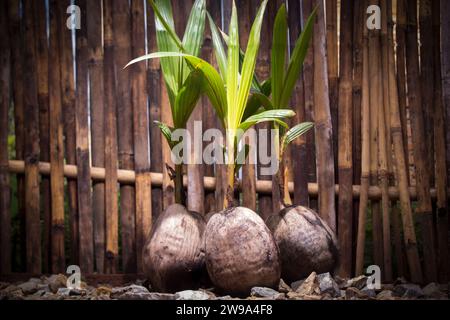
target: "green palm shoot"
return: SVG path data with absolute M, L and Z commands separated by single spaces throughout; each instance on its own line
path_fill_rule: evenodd
M 157 121 L 155 121 L 172 150 L 175 144 L 171 137 L 172 132 L 177 129 L 185 129 L 188 121 L 202 93 L 201 88 L 202 77 L 198 70 L 191 69 L 182 57 L 173 56 L 160 59 L 161 66 L 171 108 L 173 126 Z M 173 13 L 170 0 L 148 0 L 155 13 L 155 21 L 157 45 L 159 51 L 166 52 L 175 52 L 189 54 L 195 56 L 199 55 L 204 36 L 205 21 L 206 15 L 206 0 L 196 0 L 191 10 L 182 41 L 175 33 Z M 183 169 L 182 164 L 175 164 L 175 201 L 183 205 L 185 201 L 183 194 Z

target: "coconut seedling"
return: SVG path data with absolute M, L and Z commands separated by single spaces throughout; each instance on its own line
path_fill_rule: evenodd
M 152 229 L 143 250 L 143 269 L 154 289 L 164 292 L 172 292 L 192 288 L 199 285 L 203 274 L 206 275 L 204 255 L 204 248 L 203 233 L 206 225 L 204 217 L 194 212 L 190 212 L 183 206 L 185 202 L 183 188 L 183 164 L 175 164 L 175 204 L 170 206 L 159 216 Z M 177 129 L 185 129 L 187 122 L 201 95 L 201 83 L 202 79 L 198 70 L 190 68 L 182 57 L 178 56 L 160 58 L 162 72 L 165 82 L 171 107 L 173 126 L 161 122 L 155 121 L 172 150 L 175 145 L 171 134 Z M 192 7 L 182 41 L 175 33 L 172 9 L 170 0 L 149 0 L 155 14 L 156 35 L 158 50 L 190 54 L 194 56 L 199 54 L 203 40 L 206 12 L 206 5 L 205 0 L 196 0 Z M 131 61 L 127 66 L 135 62 L 145 60 L 145 56 Z
M 320 218 L 317 213 L 308 208 L 300 206 L 293 206 L 289 192 L 287 172 L 283 158 L 290 143 L 313 127 L 313 123 L 307 122 L 298 124 L 287 130 L 274 121 L 273 125 L 276 133 L 274 141 L 277 158 L 279 162 L 279 169 L 272 182 L 273 188 L 273 201 L 277 201 L 274 206 L 275 214 L 267 218 L 267 225 L 272 232 L 280 251 L 283 280 L 290 281 L 302 279 L 314 271 L 321 273 L 333 270 L 337 261 L 337 254 L 336 237 L 325 221 Z M 311 41 L 314 21 L 316 10 L 314 10 L 308 19 L 303 31 L 297 40 L 286 68 L 288 28 L 286 6 L 283 4 L 278 11 L 275 19 L 273 35 L 273 43 L 271 55 L 271 97 L 260 93 L 255 94 L 265 109 L 275 110 L 281 108 L 287 108 L 293 92 L 295 84 L 301 72 L 304 59 Z

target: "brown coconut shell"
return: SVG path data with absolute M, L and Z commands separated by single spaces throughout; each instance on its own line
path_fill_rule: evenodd
M 252 210 L 242 207 L 233 207 L 211 216 L 207 224 L 205 232 L 206 266 L 211 280 L 219 291 L 236 294 L 248 294 L 252 287 L 258 286 L 276 288 L 279 283 L 281 270 L 280 266 L 278 249 L 271 233 L 261 218 Z
M 144 248 L 143 255 L 143 264 L 144 272 L 151 283 L 152 289 L 162 292 L 174 292 L 189 289 L 194 289 L 199 287 L 207 274 L 205 264 L 204 241 L 203 236 L 206 224 L 204 218 L 198 213 L 188 211 L 184 206 L 177 204 L 173 204 L 166 209 L 157 219 Z
M 318 274 L 328 272 L 333 272 L 338 263 L 338 247 L 336 237 L 334 233 L 326 223 L 317 213 L 308 208 L 300 206 L 291 206 L 280 211 L 279 214 L 268 217 L 266 223 L 273 234 L 280 251 L 282 271 L 282 278 L 286 281 L 290 282 L 306 278 L 309 275 L 314 271 Z

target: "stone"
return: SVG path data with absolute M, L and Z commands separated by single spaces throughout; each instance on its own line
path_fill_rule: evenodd
M 319 286 L 317 276 L 318 275 L 314 272 L 307 277 L 297 289 L 295 292 L 296 293 L 301 296 L 302 295 L 306 295 L 304 296 L 311 295 L 320 295 L 321 292 Z
M 282 280 L 284 279 L 280 279 L 280 282 L 278 287 L 278 291 L 282 293 L 287 293 L 291 291 L 293 291 L 293 289 Z
M 366 286 L 362 290 L 361 288 L 361 292 L 368 296 L 369 297 L 374 298 L 372 297 L 376 297 L 377 294 L 376 293 L 375 289 L 371 289 Z
M 359 289 L 357 290 L 362 290 L 367 284 L 367 276 L 363 275 L 356 277 L 348 280 L 345 285 L 345 288 L 353 287 Z
M 251 296 L 267 298 L 274 297 L 278 295 L 280 293 L 270 288 L 264 287 L 253 287 L 251 290 Z
M 61 274 L 56 274 L 58 275 L 53 275 L 45 279 L 48 284 L 48 286 L 53 293 L 55 293 L 61 288 L 65 288 L 67 283 L 67 278 L 65 275 Z
M 400 284 L 395 286 L 394 291 L 394 295 L 399 297 L 406 298 L 417 298 L 422 297 L 424 296 L 424 292 L 422 291 L 421 287 L 415 284 Z
M 442 295 L 443 294 L 440 289 L 439 285 L 435 284 L 437 283 L 432 282 L 424 287 L 422 290 L 424 295 L 429 298 L 440 298 Z
M 101 287 L 96 288 L 94 292 L 95 292 L 95 295 L 100 296 L 107 296 L 109 297 L 111 295 L 112 289 L 108 287 L 104 286 L 99 286 Z
M 205 292 L 197 290 L 186 290 L 182 291 L 175 293 L 175 299 L 178 300 L 208 300 L 212 297 L 210 295 Z
M 132 284 L 132 285 L 124 287 L 112 288 L 110 296 L 112 299 L 125 300 L 174 300 L 176 295 L 170 294 L 166 294 L 153 292 L 149 292 L 147 288 L 138 285 Z
M 34 278 L 30 278 L 29 281 L 19 284 L 17 287 L 22 290 L 22 292 L 26 295 L 32 294 L 38 291 L 38 285 L 41 284 L 42 284 L 40 279 Z
M 4 299 L 13 300 L 20 300 L 23 298 L 24 294 L 23 292 L 18 286 L 14 285 L 9 285 L 9 286 L 2 290 L 0 294 L 0 300 L 6 300 Z
M 305 280 L 297 280 L 299 281 L 292 282 L 291 285 L 292 290 L 295 291 L 302 285 Z
M 86 294 L 87 293 L 83 290 L 74 289 L 66 288 L 59 288 L 56 294 L 60 296 L 66 297 L 73 296 L 81 296 Z
M 323 294 L 328 293 L 330 296 L 335 297 L 339 297 L 340 295 L 340 289 L 338 285 L 332 277 L 329 272 L 321 274 L 319 276 L 318 274 L 317 278 L 319 285 L 320 293 Z
M 384 290 L 377 294 L 376 299 L 379 300 L 392 300 L 394 299 L 393 292 L 390 290 Z
M 233 298 L 231 296 L 227 295 L 226 296 L 222 296 L 215 298 L 218 300 L 233 300 Z
M 354 287 L 350 287 L 345 290 L 345 297 L 347 300 L 362 299 L 367 299 L 368 297 L 369 296 L 360 290 Z

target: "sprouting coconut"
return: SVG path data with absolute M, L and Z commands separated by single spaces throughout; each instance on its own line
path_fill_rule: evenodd
M 272 232 L 280 251 L 282 271 L 281 277 L 286 281 L 293 281 L 305 278 L 314 271 L 317 273 L 333 272 L 338 262 L 338 250 L 336 238 L 333 232 L 326 223 L 319 217 L 317 213 L 308 208 L 300 206 L 292 206 L 284 208 L 279 214 L 268 217 L 266 222 L 269 228 Z
M 153 289 L 163 292 L 173 292 L 187 289 L 198 288 L 206 276 L 205 262 L 204 241 L 203 236 L 206 224 L 204 218 L 200 214 L 186 210 L 184 206 L 177 204 L 173 204 L 166 209 L 158 218 L 153 228 L 149 238 L 144 248 L 143 259 L 144 271 L 150 282 Z
M 248 294 L 253 286 L 261 286 L 274 288 L 278 285 L 280 277 L 280 266 L 278 249 L 269 230 L 262 219 L 250 209 L 242 207 L 232 207 L 212 216 L 208 222 L 205 234 L 206 252 L 206 265 L 210 278 L 217 288 L 225 292 L 239 294 Z

